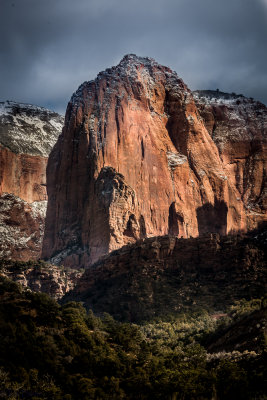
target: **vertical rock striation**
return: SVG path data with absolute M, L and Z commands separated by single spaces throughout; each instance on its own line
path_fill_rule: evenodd
M 213 140 L 217 146 L 222 160 L 225 166 L 229 178 L 236 187 L 245 206 L 247 218 L 247 225 L 248 229 L 252 229 L 261 221 L 266 218 L 267 202 L 266 174 L 267 156 L 267 140 L 266 136 L 267 126 L 267 109 L 265 105 L 251 98 L 247 98 L 242 95 L 224 93 L 218 91 L 197 91 L 193 93 L 196 104 L 208 130 Z
M 50 258 L 52 262 L 62 262 L 66 265 L 89 265 L 102 255 L 140 238 L 168 234 L 184 237 L 197 236 L 207 232 L 225 233 L 245 230 L 249 227 L 246 203 L 228 165 L 210 131 L 211 122 L 203 117 L 201 108 L 192 93 L 176 73 L 148 58 L 126 55 L 118 65 L 100 73 L 95 80 L 81 85 L 68 104 L 63 131 L 50 155 L 48 165 L 48 208 L 42 257 Z

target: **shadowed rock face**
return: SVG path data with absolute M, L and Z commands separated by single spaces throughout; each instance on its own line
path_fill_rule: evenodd
M 46 184 L 46 168 L 48 156 L 63 126 L 63 117 L 58 114 L 40 107 L 6 101 L 8 102 L 0 102 L 0 223 L 0 257 L 16 260 L 38 259 L 41 250 L 47 201 Z
M 191 92 L 175 72 L 158 64 L 153 59 L 127 55 L 117 66 L 100 73 L 94 81 L 85 82 L 72 97 L 67 109 L 64 128 L 49 158 L 47 173 L 49 199 L 43 250 L 43 257 L 69 265 L 89 265 L 102 255 L 145 236 L 172 234 L 182 237 L 196 236 L 207 231 L 225 233 L 246 230 L 257 224 L 264 216 L 248 218 L 247 205 L 242 196 L 236 180 L 222 155 L 220 147 L 213 139 L 210 120 L 201 116 L 202 109 Z M 244 171 L 250 176 L 249 168 L 244 165 Z M 266 109 L 263 105 L 262 112 L 266 116 Z
M 199 234 L 201 235 L 206 233 L 215 231 L 223 235 L 227 234 L 227 219 L 228 207 L 224 201 L 218 201 L 216 199 L 214 205 L 207 203 L 202 206 L 195 211 L 197 212 L 198 228 Z
M 214 312 L 227 309 L 236 300 L 244 298 L 249 299 L 263 296 L 266 290 L 266 243 L 267 233 L 265 229 L 255 234 L 222 236 L 218 234 L 208 234 L 197 238 L 179 239 L 177 237 L 165 236 L 144 239 L 123 247 L 102 258 L 95 264 L 86 270 L 77 283 L 73 291 L 64 298 L 66 302 L 71 300 L 82 301 L 86 307 L 97 313 L 108 312 L 118 319 L 134 321 L 148 320 L 156 316 L 164 316 L 184 312 L 204 309 Z
M 267 201 L 266 175 L 267 153 L 266 131 L 267 129 L 267 117 L 266 106 L 259 102 L 234 93 L 230 94 L 217 91 L 197 91 L 193 93 L 196 104 L 200 113 L 211 136 L 219 151 L 220 157 L 223 162 L 229 178 L 236 187 L 244 204 L 246 209 L 247 223 L 248 229 L 254 228 L 256 224 L 266 217 Z

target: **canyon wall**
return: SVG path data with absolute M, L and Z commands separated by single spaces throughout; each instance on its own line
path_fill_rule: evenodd
M 49 154 L 63 126 L 63 117 L 58 114 L 40 107 L 8 101 L 0 103 L 0 257 L 15 260 L 21 260 L 36 259 L 40 257 L 43 236 L 47 202 L 46 183 L 46 167 Z
M 267 121 L 267 117 L 266 106 L 259 102 L 251 98 L 247 98 L 242 95 L 224 93 L 217 90 L 218 91 L 197 91 L 193 93 L 195 101 L 201 116 L 203 117 L 207 129 L 218 148 L 220 156 L 227 171 L 228 176 L 236 187 L 245 206 L 247 219 L 247 228 L 252 229 L 261 221 L 266 219 L 267 201 L 266 173 L 267 157 L 267 143 L 266 139 Z

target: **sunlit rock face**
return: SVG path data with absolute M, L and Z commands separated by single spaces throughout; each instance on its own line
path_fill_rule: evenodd
M 0 103 L 0 222 L 0 257 L 17 260 L 38 259 L 41 250 L 47 202 L 46 183 L 46 168 L 48 156 L 63 126 L 63 117 L 58 114 L 40 107 L 7 101 Z
M 225 156 L 212 134 L 213 113 L 206 118 L 201 114 L 209 112 L 207 102 L 202 108 L 197 94 L 193 94 L 175 72 L 157 63 L 152 59 L 126 55 L 118 65 L 100 73 L 95 80 L 81 85 L 68 104 L 63 131 L 50 155 L 47 169 L 48 207 L 42 257 L 50 258 L 52 262 L 87 266 L 103 255 L 128 243 L 134 242 L 139 238 L 169 234 L 184 237 L 197 236 L 208 232 L 227 233 L 247 230 L 254 222 L 248 216 L 247 204 Z M 233 148 L 231 140 L 224 134 L 225 142 L 230 141 L 229 148 Z M 244 170 L 249 176 L 250 168 L 245 165 Z M 266 108 L 262 105 L 262 112 L 266 114 Z

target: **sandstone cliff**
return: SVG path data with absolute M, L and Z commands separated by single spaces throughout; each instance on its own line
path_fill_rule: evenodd
M 198 94 L 193 95 L 176 73 L 150 59 L 128 54 L 117 66 L 100 73 L 94 81 L 84 82 L 73 96 L 67 108 L 64 128 L 49 158 L 48 167 L 48 208 L 42 256 L 58 263 L 87 266 L 104 254 L 144 237 L 169 234 L 187 238 L 210 232 L 224 234 L 246 230 L 255 227 L 264 217 L 264 206 L 262 201 L 264 170 L 262 155 L 256 157 L 251 148 L 257 143 L 261 145 L 266 127 L 267 107 L 260 105 L 260 123 L 253 123 L 258 114 L 251 106 L 251 127 L 243 126 L 247 106 L 242 103 L 243 117 L 241 127 L 233 131 L 239 121 L 235 118 L 219 125 L 219 117 L 207 101 L 203 106 Z M 251 202 L 258 202 L 259 206 L 256 211 L 249 209 Z M 219 145 L 222 132 L 225 148 Z M 230 119 L 225 111 L 224 120 Z M 229 156 L 235 164 L 230 166 Z M 255 172 L 254 166 L 263 172 Z M 238 172 L 233 169 L 240 164 Z M 254 131 L 247 137 L 253 126 Z M 252 211 L 260 215 L 255 217 Z
M 47 201 L 46 186 L 46 168 L 48 156 L 63 126 L 63 117 L 58 114 L 40 107 L 7 101 L 0 103 L 0 228 L 0 257 L 22 260 L 35 259 L 39 257 L 42 244 Z
M 224 164 L 227 171 L 227 175 L 236 187 L 245 206 L 246 210 L 248 229 L 255 227 L 256 223 L 266 218 L 267 202 L 266 174 L 267 156 L 267 142 L 266 138 L 267 124 L 267 117 L 266 106 L 259 102 L 241 95 L 223 93 L 218 91 L 197 91 L 193 93 L 195 101 L 201 116 L 203 117 L 207 129 L 218 148 L 220 156 Z

